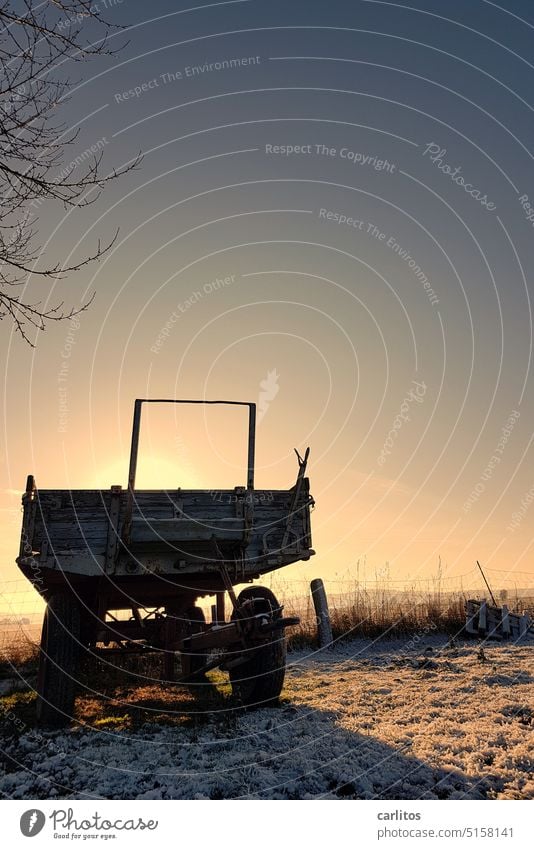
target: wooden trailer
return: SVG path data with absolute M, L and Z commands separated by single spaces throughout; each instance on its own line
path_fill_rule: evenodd
M 160 652 L 163 662 L 164 680 L 183 683 L 197 680 L 216 665 L 228 671 L 235 696 L 245 705 L 274 703 L 281 691 L 285 672 L 285 628 L 299 621 L 283 617 L 283 608 L 269 589 L 254 584 L 235 595 L 234 586 L 251 582 L 264 574 L 312 556 L 310 513 L 314 504 L 305 472 L 310 449 L 298 458 L 297 482 L 289 489 L 259 490 L 254 489 L 255 403 L 161 399 L 137 399 L 134 408 L 128 487 L 113 486 L 108 490 L 41 490 L 30 474 L 23 497 L 23 521 L 18 566 L 47 602 L 41 641 L 37 712 L 41 724 L 57 726 L 68 723 L 73 713 L 79 667 L 83 657 L 108 653 Z M 247 408 L 249 424 L 246 485 L 224 490 L 139 490 L 135 487 L 142 405 L 156 403 L 233 405 Z M 197 599 L 216 595 L 215 615 L 208 624 Z M 225 619 L 225 594 L 230 600 L 230 619 Z

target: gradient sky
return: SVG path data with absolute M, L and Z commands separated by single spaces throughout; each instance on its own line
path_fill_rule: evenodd
M 257 487 L 290 487 L 298 469 L 291 449 L 311 446 L 310 477 L 317 504 L 312 523 L 317 557 L 309 564 L 284 570 L 286 579 L 357 577 L 356 561 L 366 559 L 369 578 L 386 574 L 396 581 L 435 574 L 440 555 L 447 579 L 471 573 L 478 557 L 499 586 L 531 586 L 534 508 L 533 379 L 531 364 L 533 228 L 523 204 L 534 203 L 533 156 L 534 10 L 530 2 L 423 0 L 415 3 L 248 0 L 208 4 L 109 2 L 108 18 L 125 26 L 128 43 L 119 55 L 76 69 L 71 99 L 62 108 L 63 120 L 81 130 L 64 163 L 97 144 L 107 170 L 143 152 L 141 167 L 109 187 L 93 207 L 68 213 L 52 204 L 39 210 L 44 261 L 72 261 L 121 229 L 115 247 L 102 261 L 53 286 L 36 278 L 27 283 L 33 298 L 76 305 L 96 291 L 93 306 L 74 323 L 49 327 L 33 351 L 12 335 L 7 321 L 0 327 L 4 369 L 0 555 L 4 582 L 16 581 L 20 494 L 30 471 L 41 488 L 125 485 L 132 406 L 135 396 L 260 399 L 264 380 L 272 397 L 258 428 Z M 151 410 L 145 420 L 139 483 L 148 486 L 233 486 L 245 482 L 245 420 L 241 412 L 169 410 Z M 217 69 L 215 63 L 246 58 L 234 67 Z M 301 147 L 288 156 L 281 147 Z

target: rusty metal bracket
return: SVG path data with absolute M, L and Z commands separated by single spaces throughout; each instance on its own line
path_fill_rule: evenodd
M 225 561 L 218 545 L 217 539 L 214 535 L 211 541 L 213 545 L 216 556 L 216 558 L 223 583 L 232 603 L 233 610 L 238 610 L 238 604 L 237 599 L 229 573 Z

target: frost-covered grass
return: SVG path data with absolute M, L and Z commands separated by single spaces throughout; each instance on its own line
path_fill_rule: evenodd
M 443 591 L 437 579 L 429 582 L 433 587 L 419 591 L 415 586 L 393 591 L 386 580 L 381 586 L 379 582 L 370 589 L 356 582 L 345 581 L 340 585 L 341 591 L 328 593 L 330 616 L 334 638 L 340 640 L 357 637 L 378 637 L 401 638 L 422 633 L 442 632 L 457 637 L 462 634 L 465 623 L 465 603 L 467 599 L 485 597 L 478 591 Z M 284 602 L 285 615 L 299 615 L 301 624 L 289 632 L 289 643 L 295 648 L 313 645 L 316 638 L 316 617 L 310 594 L 304 595 L 292 595 L 290 585 L 284 585 L 283 579 L 277 579 L 275 590 L 277 596 Z M 499 599 L 506 602 L 510 611 L 522 612 L 526 609 L 534 619 L 534 600 L 527 591 L 520 593 L 495 590 Z
M 369 589 L 354 581 L 344 581 L 337 585 L 338 592 L 328 592 L 330 615 L 334 638 L 340 640 L 358 637 L 405 637 L 423 632 L 441 631 L 454 636 L 460 636 L 465 623 L 465 601 L 469 598 L 480 598 L 480 591 L 446 592 L 441 590 L 437 579 L 428 582 L 436 586 L 419 591 L 415 586 L 393 591 L 386 581 Z M 310 593 L 295 593 L 293 584 L 277 577 L 272 583 L 276 595 L 284 605 L 285 615 L 300 617 L 300 625 L 292 628 L 287 632 L 290 646 L 295 649 L 314 645 L 316 638 L 316 617 Z M 0 675 L 11 662 L 15 666 L 23 661 L 36 662 L 40 637 L 40 622 L 28 625 L 0 627 Z M 508 604 L 510 611 L 523 612 L 526 608 L 534 618 L 534 599 L 526 592 L 506 595 L 496 590 L 497 596 Z M 209 620 L 210 599 L 203 602 Z
M 0 653 L 0 675 L 8 674 L 11 669 L 20 667 L 23 665 L 32 665 L 37 666 L 39 650 L 37 641 L 32 641 L 26 637 L 26 635 L 17 633 L 3 644 Z
M 430 592 L 419 594 L 414 591 L 393 592 L 386 589 L 365 590 L 359 587 L 352 587 L 338 595 L 330 593 L 329 610 L 333 635 L 336 640 L 358 637 L 404 637 L 424 632 L 438 631 L 457 636 L 462 632 L 465 622 L 465 598 L 463 594 L 457 593 L 447 595 Z M 289 632 L 289 643 L 295 648 L 313 645 L 316 640 L 316 618 L 311 596 L 297 597 L 281 592 L 280 596 L 284 601 L 285 615 L 296 615 L 300 617 L 300 625 Z
M 99 693 L 87 693 L 77 701 L 77 724 L 62 732 L 38 732 L 33 727 L 34 696 L 30 688 L 0 699 L 0 725 L 3 772 L 0 778 L 0 791 L 5 797 L 32 798 L 357 798 L 406 799 L 431 798 L 534 798 L 533 714 L 534 644 L 486 644 L 482 652 L 474 641 L 451 645 L 446 636 L 422 633 L 415 639 L 389 641 L 353 640 L 324 653 L 301 650 L 290 654 L 285 688 L 280 707 L 244 712 L 235 705 L 219 672 L 194 695 L 183 689 L 142 678 L 99 676 Z

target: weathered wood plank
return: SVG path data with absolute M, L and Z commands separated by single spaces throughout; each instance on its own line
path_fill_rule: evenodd
M 524 612 L 519 619 L 519 633 L 521 638 L 526 637 L 530 626 L 530 621 L 528 613 Z
M 473 636 L 478 634 L 478 607 L 473 601 L 469 600 L 466 604 L 466 632 Z
M 308 486 L 307 480 L 294 519 L 288 549 L 280 555 L 280 547 L 287 524 L 294 490 L 256 490 L 251 494 L 242 488 L 223 490 L 136 490 L 133 517 L 135 532 L 133 541 L 140 570 L 175 573 L 184 570 L 190 573 L 208 570 L 217 571 L 217 564 L 208 562 L 211 554 L 210 539 L 214 534 L 225 545 L 225 539 L 239 542 L 244 538 L 245 520 L 252 517 L 253 525 L 247 538 L 246 561 L 243 568 L 243 578 L 301 559 L 301 552 L 308 556 L 311 543 L 306 530 L 309 525 Z M 48 566 L 90 575 L 101 573 L 101 563 L 107 552 L 109 561 L 117 560 L 108 573 L 123 573 L 129 567 L 130 553 L 114 549 L 119 537 L 110 531 L 110 522 L 117 527 L 119 536 L 124 518 L 127 492 L 122 491 L 114 496 L 110 490 L 37 490 L 34 497 L 35 521 L 31 541 L 35 551 L 48 551 L 45 562 Z M 194 562 L 194 556 L 204 558 L 202 562 Z

